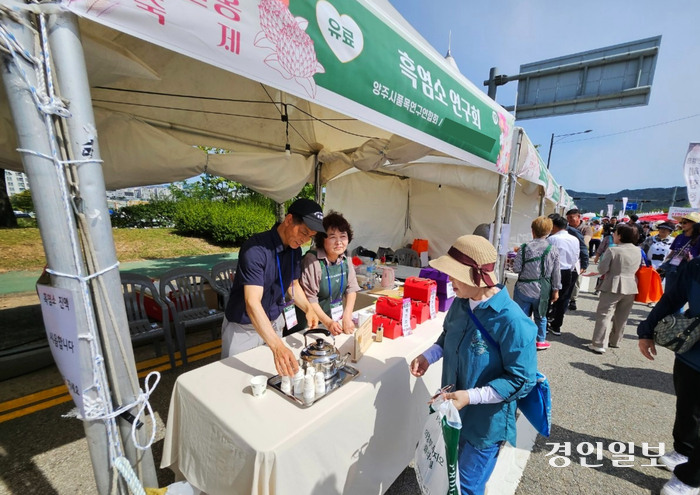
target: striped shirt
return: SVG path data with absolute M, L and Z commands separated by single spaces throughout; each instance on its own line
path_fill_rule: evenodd
M 513 271 L 520 274 L 518 279 L 533 280 L 541 278 L 541 261 L 536 261 L 528 262 L 523 265 L 523 255 L 522 250 L 524 250 L 526 261 L 541 256 L 550 244 L 547 239 L 534 239 L 521 248 L 521 252 L 518 252 L 514 262 L 514 266 Z M 561 290 L 561 277 L 558 248 L 554 244 L 546 257 L 544 267 L 545 271 L 544 276 L 551 280 L 552 290 Z M 540 282 L 519 283 L 518 281 L 517 286 L 518 290 L 523 296 L 535 299 L 539 299 L 541 290 Z

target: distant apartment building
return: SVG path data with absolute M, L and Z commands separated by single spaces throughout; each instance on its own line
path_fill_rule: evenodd
M 165 199 L 170 197 L 171 193 L 168 186 L 145 186 L 143 187 L 126 188 L 115 190 L 110 190 L 106 191 L 108 200 L 139 200 L 146 201 L 156 199 Z
M 7 170 L 5 170 L 5 175 L 6 187 L 8 195 L 11 196 L 18 194 L 26 190 L 30 190 L 29 182 L 27 177 L 24 173 Z

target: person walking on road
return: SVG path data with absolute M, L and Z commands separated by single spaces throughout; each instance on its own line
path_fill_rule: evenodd
M 538 328 L 536 347 L 538 351 L 550 348 L 550 343 L 546 341 L 547 325 L 547 310 L 550 303 L 557 301 L 561 287 L 561 277 L 558 248 L 546 241 L 553 227 L 552 220 L 541 215 L 531 223 L 533 240 L 526 244 L 522 245 L 514 261 L 513 271 L 519 274 L 513 293 L 513 299 L 528 317 L 534 315 L 534 320 Z
M 667 223 L 660 223 L 657 228 L 658 232 L 656 235 L 647 237 L 643 243 L 642 248 L 647 255 L 653 267 L 656 269 L 660 267 L 664 260 L 668 256 L 673 240 L 671 233 L 675 230 L 673 226 Z
M 634 225 L 620 224 L 614 234 L 615 246 L 609 249 L 599 265 L 598 270 L 605 278 L 598 289 L 601 293 L 596 313 L 595 327 L 591 343 L 586 346 L 591 350 L 600 354 L 606 353 L 606 347 L 618 348 L 623 335 L 625 326 L 633 305 L 637 289 L 636 273 L 640 266 L 642 259 L 641 251 L 635 244 L 638 238 L 638 231 Z M 612 330 L 609 329 L 612 321 Z
M 694 211 L 680 218 L 680 226 L 683 232 L 676 237 L 671 246 L 669 255 L 660 268 L 664 275 L 666 280 L 666 290 L 676 283 L 679 269 L 691 259 L 700 256 L 700 215 Z
M 603 228 L 600 223 L 600 220 L 596 219 L 592 221 L 591 229 L 592 227 L 592 235 L 591 239 L 589 243 L 589 259 L 593 257 L 601 242 L 603 234 Z
M 564 317 L 568 307 L 570 297 L 578 275 L 576 267 L 579 261 L 580 251 L 580 244 L 578 239 L 569 233 L 567 221 L 564 217 L 555 214 L 549 216 L 553 223 L 552 234 L 548 239 L 549 243 L 556 247 L 559 252 L 561 287 L 558 300 L 554 302 L 550 305 L 549 316 L 549 331 L 556 336 L 560 336 Z
M 580 210 L 576 209 L 571 209 L 566 213 L 566 217 L 568 224 L 568 232 L 579 239 L 581 251 L 577 268 L 577 273 L 580 275 L 586 271 L 589 261 L 589 245 L 593 233 L 592 228 L 582 221 Z M 573 288 L 569 303 L 568 309 L 576 312 L 577 308 L 576 302 L 580 288 L 581 278 L 577 276 L 575 285 Z
M 662 456 L 660 460 L 673 474 L 671 480 L 665 484 L 661 492 L 662 495 L 697 495 L 700 487 L 700 397 L 697 390 L 700 379 L 700 341 L 689 350 L 681 354 L 676 354 L 673 371 L 673 380 L 676 397 L 676 414 L 673 428 L 674 450 Z M 685 316 L 693 318 L 700 318 L 700 258 L 696 258 L 681 268 L 676 282 L 672 287 L 668 287 L 664 295 L 644 321 L 640 323 L 637 330 L 640 352 L 648 359 L 653 361 L 656 354 L 655 344 L 653 339 L 654 329 L 663 318 L 677 312 L 688 302 L 689 308 Z

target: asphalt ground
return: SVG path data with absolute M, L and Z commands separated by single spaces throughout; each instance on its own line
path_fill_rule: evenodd
M 583 347 L 592 334 L 597 301 L 591 294 L 581 294 L 578 303 L 579 311 L 567 313 L 561 337 L 551 337 L 552 347 L 539 353 L 539 369 L 549 377 L 553 395 L 553 432 L 549 438 L 538 437 L 516 493 L 520 495 L 577 494 L 657 494 L 671 473 L 660 468 L 641 466 L 652 463 L 643 456 L 642 442 L 656 446 L 663 442 L 669 451 L 672 446 L 671 432 L 675 407 L 671 375 L 673 360 L 672 353 L 662 349 L 654 362 L 648 361 L 638 352 L 635 325 L 650 309 L 636 303 L 620 348 L 610 350 L 604 355 L 595 354 Z M 49 368 L 4 382 L 0 386 L 0 479 L 0 494 L 92 494 L 96 491 L 82 424 L 77 420 L 60 417 L 73 409 L 71 401 L 51 405 L 52 398 L 32 402 L 27 396 L 61 384 L 55 369 Z M 172 370 L 163 369 L 160 385 L 151 398 L 158 426 L 153 452 L 157 466 L 161 459 L 165 424 L 171 394 L 175 381 L 180 374 L 219 359 L 208 328 L 188 336 L 188 347 L 196 349 L 198 360 Z M 419 491 L 412 468 L 407 468 L 386 493 L 393 495 L 418 495 Z M 612 442 L 634 443 L 632 467 L 615 467 L 609 447 Z M 570 465 L 560 468 L 550 466 L 551 443 L 567 443 L 571 444 Z M 603 464 L 594 468 L 580 466 L 583 456 L 576 451 L 581 442 L 603 443 L 602 461 L 595 461 L 595 453 L 587 458 L 589 464 Z M 153 362 L 152 347 L 136 348 L 137 362 Z M 159 485 L 164 486 L 175 481 L 171 471 L 158 469 Z M 150 368 L 170 368 L 155 363 Z

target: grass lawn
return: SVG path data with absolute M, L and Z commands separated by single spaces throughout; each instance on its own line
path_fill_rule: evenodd
M 238 248 L 225 248 L 214 245 L 203 239 L 179 236 L 171 229 L 112 229 L 119 262 L 170 258 L 182 256 L 189 256 L 237 251 Z M 0 272 L 26 270 L 41 270 L 46 263 L 44 252 L 38 228 L 0 229 Z

